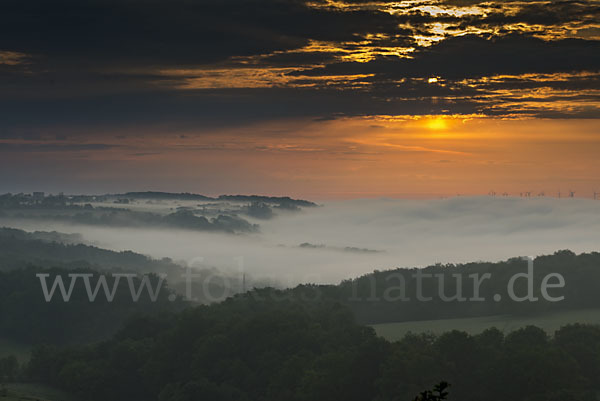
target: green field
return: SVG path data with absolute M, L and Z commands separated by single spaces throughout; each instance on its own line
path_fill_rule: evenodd
M 400 340 L 406 333 L 428 333 L 439 334 L 453 330 L 460 330 L 472 334 L 478 334 L 491 327 L 495 327 L 506 333 L 530 325 L 537 326 L 552 334 L 562 326 L 573 323 L 600 324 L 600 309 L 590 309 L 586 310 L 575 310 L 529 317 L 518 317 L 507 315 L 500 315 L 487 317 L 420 321 L 378 324 L 372 326 L 378 335 L 391 341 Z
M 0 358 L 5 357 L 10 355 L 14 355 L 21 364 L 27 362 L 29 359 L 31 350 L 30 346 L 17 343 L 13 341 L 2 338 L 0 338 Z
M 0 401 L 72 401 L 72 399 L 62 392 L 43 385 L 32 383 L 10 383 L 5 386 L 6 390 L 7 390 L 6 395 L 0 394 Z
M 0 401 L 70 401 L 73 400 L 62 392 L 40 384 L 30 383 L 10 383 L 0 387 Z M 0 338 L 0 358 L 11 355 L 16 356 L 20 364 L 26 363 L 30 357 L 31 347 L 11 341 L 6 339 Z

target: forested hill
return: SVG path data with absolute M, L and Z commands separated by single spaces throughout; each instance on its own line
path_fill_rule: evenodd
M 463 264 L 433 265 L 420 270 L 405 268 L 374 272 L 336 285 L 303 285 L 282 291 L 282 296 L 314 302 L 322 300 L 337 302 L 351 309 L 358 323 L 367 324 L 499 315 L 534 315 L 551 311 L 600 307 L 600 252 L 578 254 L 564 250 L 551 255 L 537 257 L 533 262 L 532 286 L 534 301 L 513 302 L 508 295 L 508 285 L 512 276 L 528 274 L 527 261 L 520 258 L 494 263 L 476 262 Z M 64 244 L 53 240 L 76 240 L 73 236 L 56 233 L 32 233 L 11 229 L 0 229 L 0 270 L 11 270 L 32 264 L 42 268 L 54 267 L 75 268 L 89 267 L 98 270 L 122 270 L 143 273 L 167 274 L 171 284 L 183 294 L 186 286 L 181 281 L 183 268 L 169 259 L 156 260 L 130 251 L 116 252 L 82 244 Z M 203 278 L 193 283 L 194 295 L 202 302 L 214 298 L 215 294 L 233 295 L 241 290 L 241 277 L 229 277 L 225 280 L 218 280 L 219 272 L 211 271 L 204 276 L 212 276 L 210 284 L 211 294 L 205 294 L 206 287 Z M 542 293 L 542 283 L 549 274 L 560 274 L 564 280 L 564 288 L 550 288 L 548 296 L 564 298 L 558 302 L 549 302 Z M 529 284 L 527 278 L 522 277 L 514 282 L 514 293 L 520 296 L 527 295 Z M 427 301 L 419 301 L 417 294 L 416 272 L 423 274 L 421 295 Z M 482 279 L 475 295 L 473 274 Z M 227 289 L 220 287 L 220 283 L 227 281 L 233 286 Z M 547 282 L 556 283 L 556 278 Z M 455 299 L 458 294 L 462 300 Z
M 365 324 L 487 316 L 503 314 L 516 315 L 534 315 L 552 311 L 600 307 L 600 252 L 578 254 L 566 250 L 535 258 L 531 276 L 532 300 L 514 301 L 509 297 L 508 290 L 511 277 L 522 275 L 514 281 L 514 293 L 519 297 L 528 296 L 529 279 L 523 276 L 528 274 L 528 262 L 520 257 L 496 263 L 480 262 L 461 264 L 435 265 L 420 269 L 403 268 L 384 271 L 377 271 L 351 280 L 347 280 L 336 286 L 300 286 L 288 291 L 294 296 L 306 299 L 323 299 L 334 300 L 347 306 L 354 314 L 358 322 Z M 547 283 L 558 284 L 557 277 L 545 278 L 552 274 L 560 274 L 564 279 L 564 288 L 548 288 L 547 298 L 542 292 L 542 282 L 546 279 Z M 420 301 L 416 273 L 422 273 Z M 476 295 L 473 274 L 481 281 Z M 565 299 L 549 302 L 548 297 Z M 463 299 L 456 299 L 457 294 Z
M 208 198 L 200 195 L 138 192 L 132 193 L 109 195 L 79 195 L 67 196 L 63 195 L 35 196 L 27 194 L 8 194 L 0 195 L 0 218 L 35 221 L 59 221 L 74 224 L 115 227 L 121 227 L 174 229 L 235 234 L 247 234 L 260 232 L 260 226 L 245 218 L 268 220 L 286 213 L 299 212 L 302 208 L 318 206 L 312 202 L 284 197 L 278 197 L 234 195 L 224 195 L 217 198 Z M 151 206 L 161 206 L 154 210 Z
M 416 394 L 444 380 L 451 383 L 449 401 L 533 401 L 595 400 L 600 391 L 600 327 L 579 325 L 564 326 L 551 337 L 539 328 L 530 327 L 506 334 L 494 328 L 474 336 L 456 330 L 439 336 L 409 335 L 394 344 L 377 337 L 372 329 L 359 323 L 426 319 L 505 313 L 539 313 L 557 308 L 570 309 L 599 306 L 600 253 L 577 255 L 567 250 L 540 257 L 534 260 L 533 283 L 535 302 L 494 301 L 494 294 L 506 295 L 507 283 L 513 275 L 527 272 L 527 262 L 519 258 L 503 262 L 429 266 L 420 273 L 444 276 L 446 297 L 457 293 L 453 275 L 463 275 L 462 297 L 473 298 L 470 275 L 490 273 L 490 279 L 482 282 L 478 296 L 487 300 L 479 302 L 442 301 L 435 280 L 423 281 L 422 296 L 433 298 L 429 301 L 416 300 L 416 268 L 379 271 L 336 285 L 301 285 L 292 289 L 257 288 L 215 304 L 195 307 L 178 298 L 166 287 L 154 303 L 145 296 L 140 302 L 132 302 L 127 286 L 119 287 L 113 303 L 101 296 L 91 303 L 83 286 L 77 286 L 69 303 L 58 298 L 45 302 L 36 273 L 42 271 L 52 277 L 76 273 L 92 275 L 93 288 L 98 281 L 98 273 L 88 269 L 25 268 L 0 273 L 0 331 L 5 338 L 41 345 L 34 349 L 31 360 L 18 374 L 25 380 L 40 382 L 63 389 L 83 401 L 195 401 L 202 398 L 214 401 L 312 401 L 316 400 L 379 401 L 410 401 Z M 64 258 L 76 247 L 34 238 L 38 236 L 60 238 L 60 234 L 30 234 L 0 235 L 16 255 L 39 249 L 37 256 Z M 564 275 L 565 288 L 553 288 L 552 295 L 565 297 L 564 301 L 553 303 L 543 300 L 539 285 L 550 272 Z M 81 245 L 101 263 L 121 256 Z M 406 282 L 405 300 L 398 299 L 401 276 Z M 529 288 L 525 280 L 514 287 L 519 295 Z M 141 275 L 134 285 L 140 286 Z
M 184 277 L 187 271 L 185 267 L 168 258 L 156 259 L 130 251 L 114 251 L 76 242 L 82 240 L 81 236 L 74 234 L 66 234 L 54 232 L 31 232 L 9 228 L 0 228 L 0 273 L 27 268 L 31 268 L 37 272 L 43 272 L 51 268 L 61 268 L 66 275 L 72 270 L 86 268 L 98 273 L 128 272 L 128 273 L 165 275 L 170 287 L 180 294 L 186 294 L 187 286 Z M 230 296 L 241 291 L 242 277 L 228 275 L 219 272 L 215 269 L 206 267 L 201 269 L 197 268 L 194 272 L 196 280 L 192 284 L 195 303 L 207 303 Z M 37 282 L 35 275 L 23 276 L 23 280 Z M 9 292 L 19 292 L 20 288 L 5 288 Z M 207 277 L 211 277 L 210 282 L 203 282 Z
M 144 199 L 167 200 L 181 200 L 204 201 L 220 201 L 243 202 L 259 202 L 274 205 L 279 205 L 283 207 L 289 206 L 304 207 L 313 207 L 318 205 L 313 202 L 301 199 L 296 199 L 286 196 L 280 197 L 274 196 L 252 195 L 221 195 L 214 197 L 191 193 L 174 193 L 166 192 L 147 191 L 143 192 L 129 192 L 121 194 L 91 195 L 76 195 L 72 197 L 76 200 L 89 202 L 93 200 L 97 200 L 117 198 L 126 199 Z
M 541 329 L 530 327 L 505 335 L 494 328 L 474 337 L 455 330 L 441 336 L 409 335 L 396 344 L 377 338 L 372 330 L 355 324 L 351 315 L 340 304 L 324 302 L 309 304 L 280 299 L 272 290 L 259 290 L 245 296 L 238 296 L 223 303 L 188 310 L 178 315 L 161 318 L 142 318 L 132 320 L 110 341 L 88 346 L 59 349 L 52 347 L 37 347 L 25 372 L 27 378 L 61 388 L 74 394 L 82 401 L 123 401 L 142 400 L 165 401 L 196 401 L 201 399 L 215 401 L 334 401 L 410 401 L 418 393 L 442 381 L 451 382 L 449 401 L 534 401 L 595 400 L 600 388 L 600 327 L 574 325 L 562 328 L 552 339 Z
M 8 272 L 0 272 L 0 339 L 7 339 L 24 345 L 45 344 L 87 343 L 108 338 L 116 332 L 130 317 L 138 315 L 157 316 L 180 311 L 188 305 L 168 287 L 168 282 L 164 281 L 159 285 L 159 278 L 155 275 L 139 275 L 132 278 L 131 286 L 142 295 L 137 299 L 133 299 L 128 280 L 122 278 L 117 286 L 113 275 L 104 275 L 109 291 L 115 295 L 109 300 L 104 289 L 99 284 L 100 273 L 89 269 L 79 268 L 66 270 L 58 268 L 42 269 L 33 266 Z M 89 275 L 92 290 L 98 288 L 97 296 L 91 301 L 82 279 L 77 280 L 66 302 L 59 288 L 55 289 L 51 300 L 46 300 L 38 273 L 48 274 L 46 281 L 48 289 L 52 288 L 56 278 L 61 277 L 67 292 L 71 281 L 69 274 Z M 160 288 L 154 301 L 148 294 L 148 286 L 153 289 Z
M 6 271 L 32 264 L 42 267 L 66 267 L 70 266 L 83 267 L 91 267 L 97 270 L 123 270 L 146 273 L 161 273 L 168 274 L 174 270 L 179 274 L 182 268 L 171 260 L 167 258 L 158 260 L 130 251 L 117 252 L 75 242 L 81 242 L 82 238 L 76 234 L 69 234 L 41 232 L 28 233 L 22 230 L 7 228 L 0 228 L 0 271 Z

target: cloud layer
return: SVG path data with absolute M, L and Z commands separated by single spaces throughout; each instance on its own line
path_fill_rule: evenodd
M 88 124 L 122 125 L 180 121 L 224 124 L 285 117 L 330 117 L 342 115 L 483 114 L 506 116 L 571 117 L 598 117 L 600 51 L 599 2 L 594 0 L 572 1 L 501 1 L 493 2 L 441 0 L 393 2 L 278 0 L 248 0 L 210 1 L 106 0 L 76 1 L 8 0 L 0 5 L 0 110 L 2 135 L 53 125 L 84 126 Z

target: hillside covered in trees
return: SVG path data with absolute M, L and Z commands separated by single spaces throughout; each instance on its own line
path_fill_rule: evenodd
M 116 252 L 83 243 L 83 239 L 78 234 L 66 234 L 55 232 L 29 232 L 11 228 L 1 227 L 0 232 L 0 271 L 7 271 L 30 265 L 53 267 L 88 267 L 98 270 L 122 270 L 149 273 L 163 273 L 167 274 L 174 270 L 180 271 L 181 267 L 168 258 L 157 260 L 135 252 L 129 251 Z
M 132 278 L 133 287 L 144 291 L 137 301 L 133 299 L 127 282 L 122 279 L 118 286 L 114 286 L 115 278 L 105 274 L 107 285 L 110 290 L 116 288 L 113 299 L 109 302 L 101 287 L 96 298 L 91 302 L 84 285 L 75 285 L 67 303 L 63 300 L 59 289 L 55 289 L 55 296 L 48 302 L 45 298 L 37 273 L 48 274 L 47 283 L 50 288 L 58 275 L 64 279 L 65 287 L 69 287 L 69 274 L 90 274 L 91 288 L 97 288 L 100 273 L 93 270 L 81 268 L 67 270 L 59 268 L 41 269 L 34 266 L 0 273 L 0 338 L 6 339 L 26 345 L 44 344 L 86 343 L 108 338 L 116 332 L 131 316 L 142 315 L 157 316 L 164 313 L 172 313 L 184 309 L 187 304 L 170 289 L 167 282 L 163 282 L 155 300 L 146 295 L 147 287 L 157 288 L 159 279 L 155 274 L 141 275 Z M 142 281 L 147 279 L 147 284 Z
M 600 327 L 576 325 L 564 327 L 551 338 L 540 329 L 530 327 L 505 335 L 494 328 L 474 337 L 456 330 L 437 337 L 425 335 L 409 335 L 399 342 L 391 343 L 376 337 L 372 329 L 356 324 L 350 312 L 337 303 L 310 304 L 291 301 L 275 301 L 271 290 L 259 290 L 218 304 L 193 308 L 176 315 L 133 319 L 109 341 L 86 346 L 62 348 L 38 346 L 25 370 L 26 377 L 67 390 L 83 401 L 120 400 L 195 401 L 199 399 L 222 400 L 348 400 L 364 401 L 411 400 L 421 391 L 443 380 L 450 382 L 450 400 L 465 401 L 594 400 L 600 389 L 597 379 L 600 368 Z
M 539 256 L 533 259 L 532 274 L 528 270 L 528 261 L 522 258 L 514 258 L 500 262 L 475 262 L 463 264 L 434 265 L 421 269 L 402 268 L 375 272 L 351 280 L 347 280 L 334 287 L 323 286 L 318 289 L 324 297 L 336 299 L 345 304 L 353 311 L 357 321 L 366 324 L 423 320 L 488 316 L 501 314 L 516 315 L 533 315 L 554 311 L 593 308 L 600 307 L 600 252 L 576 254 L 567 249 L 550 255 Z M 541 290 L 543 281 L 547 276 L 556 274 L 564 277 L 564 285 L 548 291 L 546 298 Z M 535 301 L 513 301 L 507 294 L 511 278 L 520 275 L 513 283 L 514 292 L 520 299 L 530 295 Z M 476 294 L 474 284 L 476 279 L 481 281 Z M 417 282 L 417 271 L 422 275 L 420 287 Z M 548 301 L 548 297 L 557 298 L 561 301 Z M 529 295 L 529 285 L 532 291 Z M 421 291 L 417 294 L 419 286 Z
M 566 250 L 534 258 L 531 276 L 528 271 L 528 262 L 520 257 L 500 262 L 475 262 L 463 264 L 434 265 L 422 269 L 402 268 L 371 273 L 333 285 L 304 284 L 283 291 L 284 297 L 302 299 L 308 302 L 337 302 L 349 309 L 359 323 L 366 324 L 503 315 L 527 316 L 559 311 L 600 308 L 600 253 L 578 254 Z M 51 267 L 62 269 L 90 269 L 100 272 L 123 272 L 165 274 L 170 287 L 185 297 L 188 287 L 184 279 L 186 268 L 167 258 L 158 260 L 131 251 L 117 252 L 79 243 L 81 239 L 72 234 L 40 232 L 29 233 L 21 230 L 2 228 L 0 232 L 0 272 L 30 267 L 37 273 Z M 191 283 L 194 302 L 203 303 L 219 300 L 243 291 L 243 277 L 228 275 L 213 269 L 195 271 L 198 275 Z M 549 274 L 560 274 L 564 279 L 564 287 L 552 289 L 552 295 L 562 299 L 558 302 L 549 302 L 541 292 L 542 282 Z M 514 302 L 507 294 L 508 283 L 516 275 L 525 275 L 514 282 L 514 292 L 521 297 L 528 294 L 530 284 L 535 301 Z M 34 273 L 22 280 L 30 280 L 32 286 L 40 285 Z M 244 289 L 264 286 L 257 282 L 253 282 Z M 422 274 L 421 283 L 417 283 L 417 273 Z M 474 274 L 480 282 L 476 289 Z
M 0 332 L 3 339 L 34 346 L 29 362 L 21 363 L 12 355 L 0 355 L 0 376 L 5 380 L 33 381 L 63 390 L 82 401 L 195 401 L 199 399 L 256 401 L 279 400 L 306 401 L 310 400 L 405 401 L 443 381 L 451 383 L 448 400 L 467 401 L 595 400 L 600 392 L 600 327 L 577 324 L 565 326 L 552 335 L 532 326 L 506 334 L 493 328 L 473 336 L 457 330 L 438 335 L 410 334 L 396 342 L 385 341 L 363 324 L 494 315 L 534 315 L 556 310 L 579 310 L 600 306 L 597 284 L 600 280 L 600 253 L 579 254 L 563 251 L 534 259 L 531 286 L 536 301 L 513 302 L 506 296 L 507 284 L 515 274 L 528 274 L 527 260 L 516 258 L 496 263 L 478 262 L 455 265 L 434 265 L 418 271 L 427 278 L 418 289 L 416 270 L 409 268 L 375 272 L 334 285 L 303 284 L 289 289 L 255 288 L 207 306 L 183 300 L 181 284 L 177 297 L 167 279 L 155 301 L 143 296 L 135 303 L 126 284 L 119 286 L 111 303 L 101 294 L 91 303 L 85 288 L 76 285 L 68 303 L 57 295 L 48 303 L 40 287 L 39 273 L 47 274 L 50 284 L 57 275 L 88 274 L 94 289 L 102 273 L 129 272 L 138 274 L 132 284 L 138 289 L 145 277 L 154 288 L 163 269 L 179 274 L 184 269 L 169 259 L 157 260 L 131 252 L 116 252 L 78 243 L 82 238 L 66 234 L 2 229 L 0 233 Z M 565 297 L 561 302 L 548 302 L 540 291 L 541 282 L 550 273 L 562 274 L 566 284 L 552 293 Z M 529 291 L 529 275 L 515 284 L 514 291 L 522 295 Z M 472 274 L 490 275 L 474 293 Z M 477 295 L 482 301 L 466 302 L 443 299 L 458 295 L 469 300 Z M 493 297 L 502 293 L 501 301 Z
M 293 212 L 318 206 L 313 202 L 285 197 L 226 195 L 215 197 L 184 193 L 180 194 L 157 192 L 133 192 L 122 194 L 90 195 L 54 195 L 6 194 L 0 195 L 0 218 L 36 221 L 51 221 L 72 224 L 111 227 L 126 227 L 176 229 L 222 233 L 253 233 L 259 231 L 259 225 L 248 221 L 245 217 L 263 220 L 272 219 L 279 212 Z M 151 206 L 163 206 L 158 209 Z

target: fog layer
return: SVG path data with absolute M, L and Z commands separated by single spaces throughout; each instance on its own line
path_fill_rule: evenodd
M 280 213 L 273 219 L 252 221 L 260 224 L 260 232 L 248 234 L 206 233 L 181 230 L 117 228 L 76 225 L 46 221 L 25 221 L 0 219 L 0 224 L 27 230 L 53 230 L 70 233 L 81 233 L 86 242 L 114 250 L 133 250 L 156 258 L 169 257 L 195 267 L 214 267 L 231 273 L 243 271 L 252 277 L 269 280 L 285 286 L 302 282 L 333 283 L 373 271 L 401 267 L 422 267 L 430 264 L 475 261 L 495 261 L 517 256 L 535 256 L 566 248 L 576 252 L 600 250 L 600 200 L 537 198 L 533 199 L 477 197 L 430 200 L 409 200 L 387 199 L 328 202 L 317 208 L 310 208 L 294 213 Z

